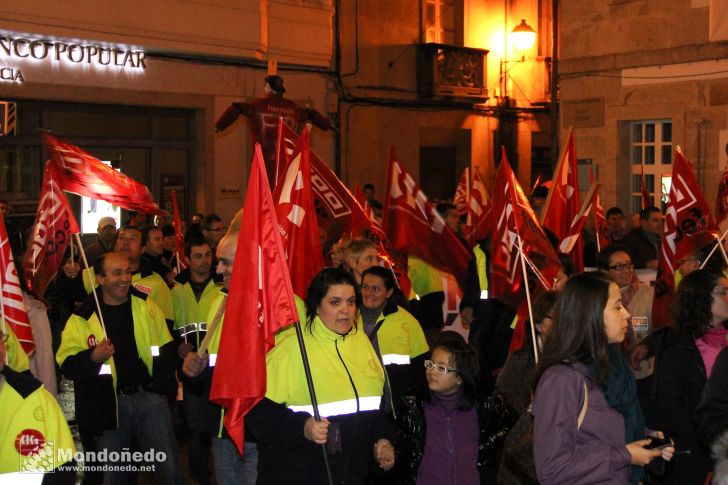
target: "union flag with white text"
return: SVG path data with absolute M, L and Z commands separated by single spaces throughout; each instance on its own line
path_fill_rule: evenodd
M 311 183 L 310 152 L 308 138 L 308 131 L 305 127 L 298 141 L 301 147 L 296 149 L 294 157 L 285 169 L 282 183 L 276 185 L 275 196 L 277 219 L 286 250 L 288 265 L 294 292 L 301 297 L 305 297 L 309 284 L 324 265 Z
M 715 230 L 715 224 L 708 205 L 695 177 L 690 163 L 679 150 L 676 150 L 673 164 L 672 181 L 668 204 L 665 215 L 663 232 L 659 254 L 659 260 L 652 311 L 652 324 L 654 330 L 673 324 L 669 310 L 675 286 L 674 273 L 679 265 L 675 257 L 678 244 L 685 235 L 708 230 Z
M 524 290 L 523 271 L 521 264 L 519 246 L 522 245 L 530 290 L 533 294 L 538 290 L 551 290 L 560 266 L 558 258 L 536 217 L 527 198 L 509 165 L 503 149 L 501 162 L 497 172 L 494 186 L 495 190 L 493 198 L 494 229 L 491 245 L 491 272 L 492 276 L 489 280 L 489 291 L 491 295 L 504 301 L 514 309 L 518 308 L 525 296 Z
M 35 348 L 35 344 L 24 300 L 9 241 L 4 219 L 0 215 L 0 283 L 2 290 L 2 297 L 0 301 L 0 309 L 2 320 L 2 330 L 6 324 L 12 329 L 26 354 L 31 355 Z
M 493 225 L 493 215 L 491 198 L 486 186 L 480 175 L 476 167 L 473 171 L 473 177 L 466 214 L 466 221 L 462 228 L 463 237 L 472 247 L 477 242 L 485 238 L 491 232 Z
M 44 174 L 35 222 L 31 230 L 26 251 L 23 258 L 24 277 L 28 286 L 39 294 L 43 294 L 48 282 L 63 263 L 62 258 L 74 234 L 80 232 L 72 210 L 64 193 L 54 179 L 52 172 L 47 161 Z
M 554 233 L 560 244 L 569 235 L 572 222 L 580 210 L 577 164 L 573 132 L 570 131 L 567 141 L 556 168 L 549 193 L 541 214 L 541 225 Z M 583 241 L 580 236 L 571 246 L 572 250 L 568 253 L 578 271 L 583 271 Z
M 148 188 L 134 179 L 115 170 L 87 152 L 56 137 L 46 132 L 42 132 L 42 138 L 51 155 L 52 162 L 49 166 L 56 181 L 63 190 L 95 199 L 103 200 L 126 209 L 147 214 L 166 214 L 157 204 Z
M 396 160 L 393 146 L 390 152 L 388 184 L 384 208 L 384 227 L 388 238 L 395 249 L 419 258 L 443 272 L 452 274 L 462 286 L 471 255 L 465 246 L 448 226 L 413 179 Z

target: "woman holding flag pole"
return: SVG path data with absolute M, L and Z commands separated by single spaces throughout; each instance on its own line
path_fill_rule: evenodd
M 306 347 L 321 420 L 314 419 L 314 407 L 304 375 L 303 365 L 297 339 L 287 338 L 274 347 L 267 355 L 267 396 L 246 416 L 246 427 L 259 443 L 259 483 L 327 483 L 326 460 L 330 466 L 332 483 L 366 483 L 371 463 L 386 471 L 394 466 L 394 448 L 391 442 L 392 431 L 380 408 L 384 382 L 384 374 L 378 358 L 365 333 L 357 324 L 355 282 L 351 275 L 339 269 L 328 268 L 321 271 L 310 285 L 306 299 L 307 322 L 302 332 Z M 327 457 L 324 461 L 318 445 L 325 445 Z

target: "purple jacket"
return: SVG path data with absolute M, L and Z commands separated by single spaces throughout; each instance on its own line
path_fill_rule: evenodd
M 610 407 L 601 389 L 593 383 L 589 371 L 582 363 L 552 366 L 545 371 L 538 384 L 532 405 L 532 413 L 534 417 L 534 457 L 537 474 L 541 485 L 558 484 L 627 484 L 631 456 L 626 447 L 624 421 L 620 413 Z M 588 385 L 588 406 L 581 428 L 577 430 L 577 420 L 584 403 L 584 381 Z

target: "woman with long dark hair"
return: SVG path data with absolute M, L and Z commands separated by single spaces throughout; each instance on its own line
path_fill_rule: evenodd
M 554 484 L 636 483 L 647 478 L 643 467 L 659 455 L 669 461 L 675 448 L 667 447 L 661 451 L 646 448 L 651 443 L 637 399 L 635 379 L 618 347 L 624 340 L 627 331 L 629 314 L 622 305 L 619 287 L 600 273 L 592 272 L 573 276 L 564 286 L 554 311 L 555 325 L 544 345 L 543 357 L 537 368 L 532 413 L 534 417 L 534 457 L 538 478 L 543 485 Z
M 700 445 L 694 423 L 695 412 L 700 402 L 702 393 L 719 352 L 727 346 L 728 331 L 723 324 L 728 318 L 728 280 L 719 273 L 701 268 L 688 274 L 681 282 L 675 295 L 673 313 L 676 330 L 667 332 L 662 347 L 656 357 L 655 381 L 653 393 L 656 397 L 657 425 L 673 438 L 679 450 L 691 452 L 678 454 L 661 481 L 666 484 L 702 483 L 711 467 L 711 460 Z
M 484 384 L 481 374 L 480 363 L 475 351 L 458 335 L 451 332 L 444 332 L 436 343 L 430 360 L 425 361 L 427 381 L 400 402 L 396 424 L 398 437 L 398 483 L 422 485 L 452 483 L 467 485 L 495 482 L 495 467 L 496 455 L 510 429 L 517 418 L 517 414 L 491 386 Z

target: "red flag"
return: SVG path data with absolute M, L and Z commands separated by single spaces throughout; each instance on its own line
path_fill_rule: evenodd
M 694 176 L 690 163 L 685 159 L 680 151 L 676 151 L 672 174 L 672 181 L 661 243 L 652 312 L 652 325 L 654 331 L 671 323 L 669 311 L 670 304 L 674 291 L 674 273 L 678 266 L 676 255 L 677 245 L 685 235 L 707 230 L 715 230 L 715 224 L 711 216 L 709 207 Z
M 516 311 L 516 325 L 515 325 L 508 352 L 509 354 L 523 347 L 524 343 L 527 338 L 531 338 L 531 336 L 527 334 L 527 322 L 530 320 L 528 308 L 528 300 L 524 297 L 521 302 Z
M 531 292 L 535 292 L 537 288 L 544 290 L 551 289 L 560 266 L 557 256 L 538 221 L 522 189 L 518 183 L 508 163 L 503 149 L 501 162 L 497 172 L 494 186 L 496 190 L 493 197 L 494 231 L 491 246 L 491 277 L 489 281 L 489 293 L 509 304 L 512 308 L 517 309 L 525 297 L 523 277 L 518 246 L 520 237 L 527 266 L 527 274 L 534 278 L 533 282 L 529 280 Z
M 95 157 L 80 148 L 65 142 L 44 131 L 42 138 L 52 157 L 51 170 L 55 179 L 62 189 L 76 194 L 106 201 L 126 209 L 143 213 L 165 215 L 164 211 L 159 208 L 148 188 L 142 184 L 108 166 Z
M 595 199 L 598 195 L 598 184 L 592 184 L 589 191 L 586 196 L 579 212 L 572 221 L 569 233 L 561 242 L 559 248 L 560 253 L 569 254 L 573 249 L 577 242 L 581 240 L 582 231 L 593 207 L 595 203 Z
M 479 241 L 485 238 L 492 229 L 493 223 L 492 201 L 484 182 L 477 169 L 473 171 L 473 179 L 467 211 L 466 223 L 463 227 L 463 236 L 473 247 L 478 240 Z
M 580 208 L 577 166 L 573 131 L 571 131 L 554 174 L 552 184 L 546 201 L 541 213 L 541 224 L 555 234 L 560 244 L 569 234 L 571 225 Z M 579 238 L 570 253 L 573 262 L 578 271 L 583 271 L 583 241 Z
M 31 231 L 28 247 L 23 257 L 24 276 L 28 287 L 42 294 L 45 290 L 47 283 L 61 265 L 64 253 L 74 233 L 80 232 L 71 208 L 65 195 L 53 177 L 48 162 L 45 169 L 44 174 L 36 219 Z
M 311 281 L 324 265 L 311 184 L 310 153 L 308 138 L 308 132 L 305 127 L 299 139 L 301 146 L 295 157 L 287 167 L 283 183 L 276 186 L 276 212 L 280 230 L 285 245 L 289 269 L 294 292 L 303 298 Z
M 275 344 L 274 335 L 276 331 L 298 320 L 295 303 L 281 238 L 260 145 L 256 144 L 254 158 L 246 195 L 241 225 L 245 232 L 239 235 L 227 303 L 215 370 L 209 399 L 227 409 L 224 421 L 225 427 L 242 455 L 243 449 L 243 416 L 262 399 L 266 391 L 266 352 Z M 240 373 L 240 358 L 245 358 L 245 374 Z
M 421 259 L 441 271 L 454 275 L 462 287 L 471 255 L 456 235 L 447 225 L 409 174 L 404 170 L 396 159 L 393 146 L 390 152 L 388 184 L 384 210 L 384 225 L 385 231 L 394 248 Z
M 458 215 L 466 214 L 468 208 L 470 196 L 470 172 L 469 167 L 466 167 L 460 179 L 453 199 L 453 203 L 456 207 L 456 211 Z
M 642 206 L 642 210 L 653 205 L 649 191 L 647 190 L 644 171 L 644 164 L 641 164 L 641 190 Z
M 599 251 L 611 243 L 609 232 L 606 226 L 606 219 L 604 210 L 601 202 L 600 191 L 601 187 L 599 184 L 596 191 L 594 206 L 594 226 L 597 237 L 598 252 Z M 595 181 L 591 167 L 590 168 L 590 183 L 594 185 Z
M 20 285 L 11 250 L 4 219 L 0 216 L 0 283 L 2 287 L 2 298 L 0 302 L 0 308 L 4 331 L 4 324 L 8 324 L 15 334 L 26 354 L 30 355 L 35 350 L 35 345 L 28 316 L 23 297 L 23 292 Z
M 182 230 L 182 224 L 178 208 L 176 191 L 172 190 L 172 201 L 173 219 L 172 224 L 175 231 L 175 246 L 176 258 L 180 270 L 187 268 L 188 262 L 185 253 L 185 249 L 184 234 Z
M 728 170 L 726 170 L 722 176 L 718 187 L 715 210 L 715 217 L 716 223 L 722 222 L 728 214 Z

